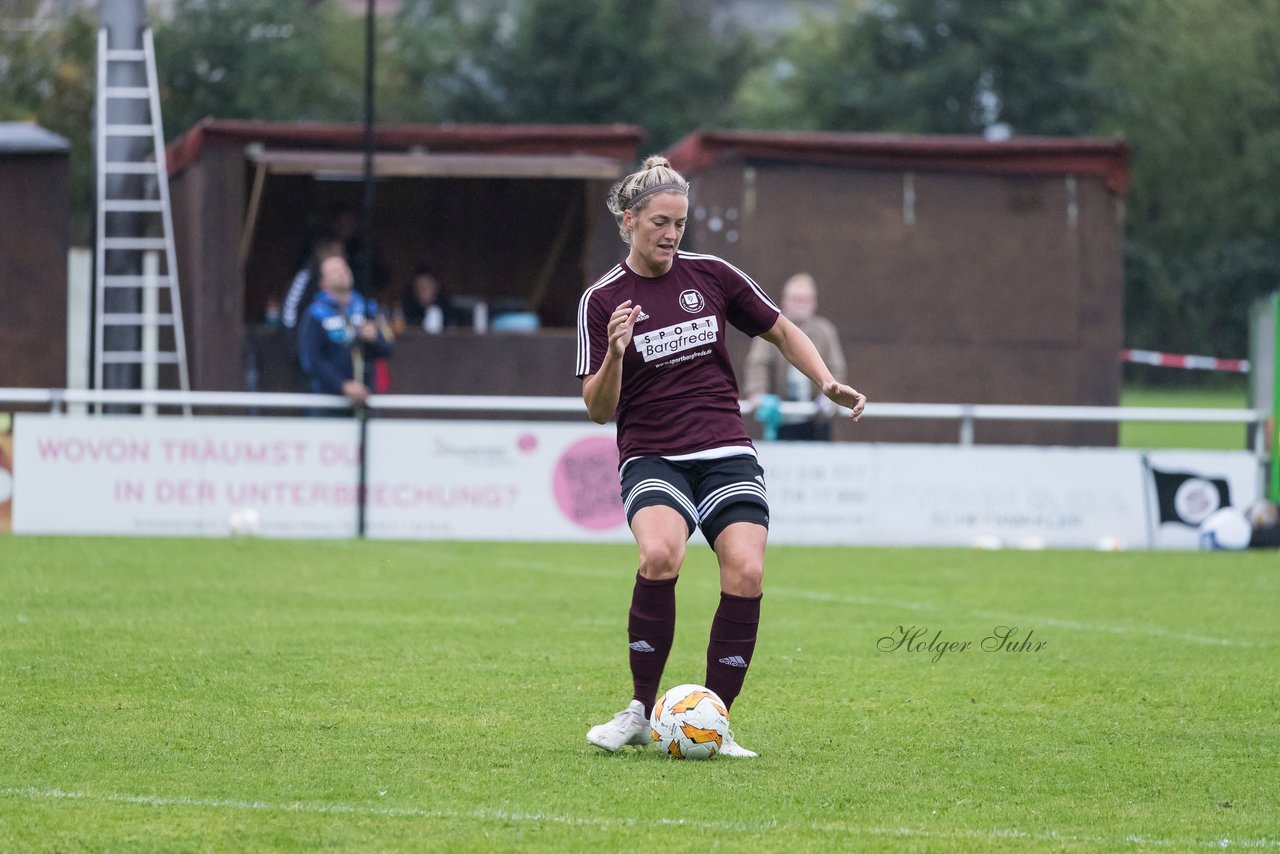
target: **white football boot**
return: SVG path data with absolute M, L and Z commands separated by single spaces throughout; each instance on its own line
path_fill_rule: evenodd
M 757 758 L 758 754 L 738 744 L 735 739 L 732 731 L 730 730 L 721 747 L 719 755 L 729 758 Z
M 625 709 L 615 714 L 610 721 L 593 727 L 587 733 L 588 742 L 609 752 L 615 752 L 627 745 L 647 746 L 652 743 L 651 727 L 641 702 L 633 699 Z

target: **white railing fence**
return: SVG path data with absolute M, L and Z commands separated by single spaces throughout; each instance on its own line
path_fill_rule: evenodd
M 1267 415 L 1249 409 L 963 404 L 898 403 L 870 402 L 864 414 L 865 419 L 941 420 L 958 422 L 958 445 L 973 445 L 975 424 L 980 421 L 1010 421 L 1084 423 L 1144 422 L 1238 424 L 1254 427 L 1252 446 L 1259 457 L 1266 454 L 1264 425 Z M 159 407 L 263 411 L 352 410 L 351 403 L 341 396 L 294 393 L 46 389 L 30 388 L 0 388 L 0 404 L 46 408 L 55 414 L 90 407 Z M 369 412 L 474 413 L 586 415 L 584 405 L 579 397 L 444 395 L 373 395 L 368 401 Z M 816 408 L 813 403 L 782 403 L 780 409 L 783 415 L 812 415 Z M 750 402 L 742 402 L 744 414 L 753 411 Z

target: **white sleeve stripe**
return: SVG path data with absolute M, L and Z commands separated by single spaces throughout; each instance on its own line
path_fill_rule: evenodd
M 577 348 L 576 375 L 584 375 L 589 373 L 590 361 L 590 332 L 587 322 L 590 295 L 597 289 L 606 285 L 620 277 L 624 272 L 621 265 L 617 265 L 584 291 L 579 303 L 577 326 L 578 335 Z
M 682 252 L 678 254 L 692 259 L 716 261 L 728 267 L 744 279 L 763 302 L 775 311 L 780 311 L 779 307 L 755 281 L 747 274 L 732 264 L 717 256 Z
M 590 294 L 600 287 L 612 281 L 622 274 L 622 268 L 619 264 L 586 289 L 580 299 L 578 320 L 579 342 L 579 355 L 581 359 L 581 349 L 584 337 L 589 337 L 586 325 L 586 311 L 589 301 Z
M 291 328 L 296 326 L 299 310 L 307 308 L 300 305 L 303 294 L 310 280 L 310 267 L 303 267 L 295 275 L 291 282 L 284 304 L 282 314 L 282 321 L 285 326 Z

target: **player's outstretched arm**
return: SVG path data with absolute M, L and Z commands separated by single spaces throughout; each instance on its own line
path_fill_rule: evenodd
M 775 345 L 786 360 L 822 389 L 824 395 L 833 402 L 849 409 L 854 420 L 859 420 L 866 404 L 866 397 L 851 386 L 838 382 L 807 335 L 783 315 L 779 315 L 777 323 L 760 337 Z
M 626 348 L 630 344 L 635 323 L 641 312 L 641 305 L 632 306 L 631 301 L 627 299 L 615 309 L 608 323 L 608 348 L 599 370 L 583 379 L 583 397 L 589 416 L 595 423 L 604 424 L 612 417 L 617 408 L 621 393 L 622 363 Z

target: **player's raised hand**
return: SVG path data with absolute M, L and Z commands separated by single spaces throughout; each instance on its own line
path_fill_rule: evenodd
M 850 386 L 832 381 L 824 384 L 822 391 L 824 395 L 833 402 L 851 410 L 851 416 L 855 421 L 859 420 L 866 404 L 866 396 Z
M 622 358 L 625 354 L 626 348 L 631 342 L 635 323 L 641 312 L 641 306 L 637 305 L 632 307 L 631 301 L 627 300 L 615 308 L 608 325 L 609 345 L 611 351 L 615 357 Z

